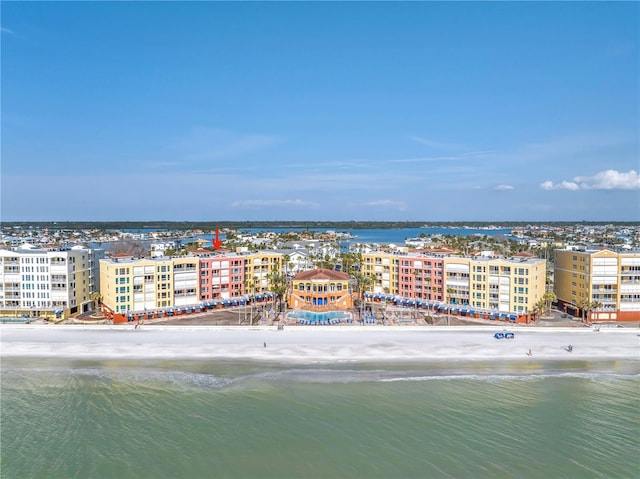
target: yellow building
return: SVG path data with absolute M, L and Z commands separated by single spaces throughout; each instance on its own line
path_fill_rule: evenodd
M 591 314 L 592 320 L 640 320 L 640 252 L 636 251 L 622 252 L 618 253 L 607 249 L 591 250 L 564 250 L 555 250 L 554 291 L 562 308 L 575 315 L 581 314 L 577 306 L 582 301 L 598 305 Z
M 474 258 L 469 260 L 469 305 L 474 307 L 503 313 L 510 312 L 524 315 L 532 312 L 535 304 L 542 299 L 546 291 L 546 260 L 538 258 L 517 256 L 510 258 Z M 457 261 L 452 258 L 445 258 L 446 285 L 448 289 L 452 281 L 449 275 L 449 265 Z
M 161 258 L 155 259 L 147 258 L 139 259 L 123 254 L 119 254 L 107 259 L 100 260 L 100 267 L 101 293 L 103 309 L 117 313 L 124 313 L 132 311 L 157 308 L 161 304 L 156 299 L 156 293 L 162 289 L 166 292 L 164 302 L 173 301 L 168 292 L 170 277 L 172 270 L 172 263 L 170 258 Z M 162 270 L 165 277 L 162 283 L 165 288 L 160 287 L 158 279 Z
M 375 293 L 383 294 L 397 294 L 398 290 L 399 272 L 399 255 L 383 251 L 375 251 L 377 252 L 362 253 L 362 273 L 372 279 L 370 290 Z
M 278 252 L 261 251 L 246 255 L 244 259 L 244 266 L 245 288 L 247 293 L 251 294 L 265 292 L 269 290 L 270 283 L 269 278 L 271 274 L 275 273 L 282 274 L 282 264 L 283 258 L 282 254 Z
M 115 255 L 111 258 L 100 260 L 100 267 L 101 291 L 103 309 L 110 313 L 120 313 L 141 312 L 147 310 L 185 306 L 199 304 L 198 277 L 198 258 L 189 256 L 177 258 L 164 257 L 156 258 L 136 258 L 126 255 Z

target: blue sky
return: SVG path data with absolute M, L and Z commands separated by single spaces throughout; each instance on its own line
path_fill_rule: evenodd
M 2 157 L 1 212 L 3 221 L 92 220 L 226 220 L 603 221 L 640 220 L 639 2 L 471 2 L 182 3 L 164 2 L 1 2 Z

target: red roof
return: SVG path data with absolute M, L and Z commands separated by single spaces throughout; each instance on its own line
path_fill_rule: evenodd
M 328 269 L 321 268 L 316 270 L 305 271 L 297 274 L 294 278 L 294 280 L 336 280 L 345 281 L 349 279 L 349 275 L 346 273 L 336 271 Z

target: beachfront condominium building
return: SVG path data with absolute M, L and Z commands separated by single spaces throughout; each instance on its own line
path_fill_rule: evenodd
M 125 254 L 115 254 L 110 258 L 100 260 L 100 266 L 101 298 L 103 310 L 107 314 L 135 311 L 141 311 L 174 305 L 174 292 L 173 261 L 169 258 L 135 258 Z
M 136 258 L 126 255 L 115 255 L 111 258 L 100 260 L 101 291 L 103 310 L 110 315 L 114 313 L 122 313 L 180 306 L 193 305 L 199 303 L 198 277 L 199 265 L 199 259 L 194 256 L 174 258 Z
M 389 294 L 408 299 L 462 305 L 489 311 L 528 314 L 545 293 L 546 273 L 546 260 L 537 258 L 525 257 L 502 258 L 488 257 L 466 257 L 447 254 L 418 252 L 378 252 L 363 253 L 363 273 L 372 279 L 372 293 Z
M 408 254 L 397 258 L 398 264 L 397 286 L 398 290 L 398 295 L 407 298 L 418 300 L 440 302 L 444 300 L 444 257 L 436 255 Z
M 49 318 L 63 318 L 91 310 L 93 305 L 92 293 L 96 293 L 99 289 L 98 264 L 96 260 L 100 252 L 80 245 L 69 248 L 51 247 L 39 248 L 25 244 L 16 248 L 0 250 L 0 314 L 4 316 L 17 317 L 23 316 Z
M 362 253 L 362 273 L 371 279 L 370 291 L 379 294 L 397 294 L 398 288 L 398 269 L 399 259 L 397 254 L 384 251 L 374 251 Z
M 591 320 L 640 320 L 640 251 L 629 251 L 617 252 L 606 249 L 585 249 L 579 250 L 563 249 L 555 251 L 554 282 L 554 290 L 561 308 L 574 315 L 581 315 L 580 305 L 590 304 L 588 310 L 592 309 Z
M 215 253 L 204 250 L 198 250 L 192 255 L 176 257 L 136 258 L 125 254 L 118 254 L 100 261 L 101 290 L 103 310 L 110 318 L 113 314 L 133 313 L 198 305 L 207 300 L 232 298 L 247 295 L 255 295 L 269 290 L 271 274 L 282 272 L 282 254 L 265 251 L 247 253 L 231 253 L 227 252 Z
M 452 304 L 462 304 L 478 309 L 506 313 L 511 312 L 523 315 L 531 313 L 535 304 L 544 296 L 546 289 L 546 260 L 537 258 L 523 256 L 507 257 L 462 257 L 450 256 L 444 258 L 444 264 L 445 302 Z
M 244 267 L 244 271 L 246 290 L 247 294 L 255 294 L 269 291 L 272 284 L 271 278 L 274 273 L 278 274 L 282 274 L 283 255 L 275 251 L 257 251 L 245 256 Z
M 227 299 L 240 296 L 245 294 L 245 290 L 254 292 L 255 286 L 254 280 L 250 284 L 245 282 L 245 265 L 246 256 L 235 253 L 219 253 L 205 252 L 207 253 L 198 254 L 200 267 L 199 275 L 200 289 L 200 301 L 213 300 L 219 298 Z

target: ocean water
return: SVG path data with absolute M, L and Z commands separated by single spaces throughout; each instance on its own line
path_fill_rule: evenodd
M 451 367 L 441 364 L 383 364 L 327 366 L 272 365 L 244 362 L 43 361 L 45 360 L 3 360 L 1 384 L 1 478 L 505 478 L 635 478 L 640 476 L 640 379 L 637 362 L 543 364 L 544 373 L 529 374 L 526 367 L 474 362 Z
M 344 244 L 357 243 L 380 243 L 384 244 L 389 243 L 404 244 L 405 239 L 410 238 L 419 237 L 420 234 L 433 235 L 437 234 L 462 236 L 481 235 L 495 236 L 496 235 L 508 235 L 513 231 L 509 228 L 495 229 L 490 230 L 484 229 L 462 228 L 433 228 L 426 228 L 368 229 L 341 229 L 337 231 L 350 233 L 354 237 L 343 241 Z M 266 231 L 271 231 L 280 233 L 291 231 L 304 231 L 304 228 L 251 228 L 246 230 L 252 233 L 256 233 Z M 208 234 L 203 234 L 198 236 L 198 238 L 210 241 L 216 235 Z M 325 232 L 328 228 L 309 228 L 313 231 Z M 224 239 L 227 237 L 221 234 L 220 238 Z

